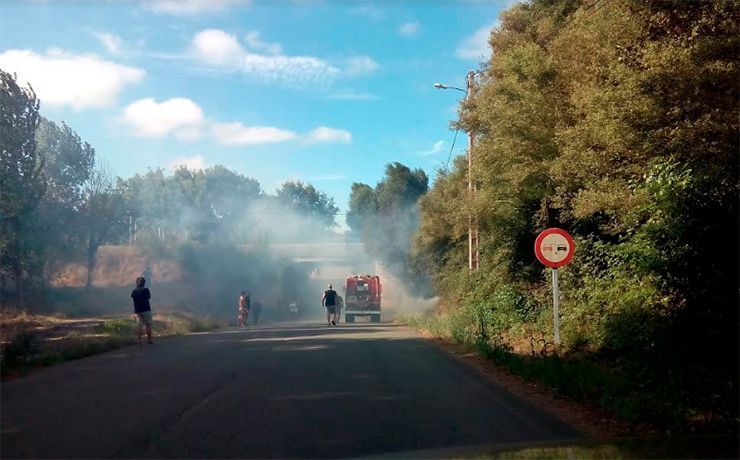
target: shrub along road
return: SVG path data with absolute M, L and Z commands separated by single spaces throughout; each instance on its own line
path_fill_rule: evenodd
M 413 332 L 402 326 L 359 324 L 329 328 L 311 323 L 293 323 L 246 329 L 228 329 L 161 340 L 151 347 L 132 346 L 38 371 L 29 376 L 2 383 L 2 457 L 53 457 L 76 458 L 130 457 L 345 457 L 466 446 L 534 442 L 580 438 L 580 433 L 504 390 Z

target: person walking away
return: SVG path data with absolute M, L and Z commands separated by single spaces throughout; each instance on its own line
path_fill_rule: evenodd
M 250 300 L 249 295 L 246 291 L 242 291 L 239 298 L 238 303 L 238 327 L 246 327 L 250 308 Z
M 341 313 L 343 306 L 343 298 L 339 295 L 337 293 L 336 300 L 336 304 L 335 308 L 336 310 L 335 315 L 337 325 L 341 320 Z
M 330 283 L 327 290 L 324 293 L 321 300 L 322 306 L 326 308 L 327 320 L 327 325 L 336 325 L 336 306 L 337 292 L 333 290 L 332 286 Z
M 254 324 L 257 325 L 258 323 L 262 308 L 261 302 L 257 301 L 256 301 L 252 309 L 252 313 L 254 321 Z
M 136 279 L 136 288 L 132 291 L 131 296 L 133 301 L 134 311 L 138 326 L 138 339 L 139 345 L 142 345 L 142 329 L 146 327 L 147 343 L 149 344 L 153 344 L 152 337 L 152 314 L 150 304 L 151 295 L 149 289 L 145 287 L 146 280 L 143 276 Z

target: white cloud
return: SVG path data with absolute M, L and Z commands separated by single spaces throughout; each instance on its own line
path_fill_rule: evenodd
M 267 82 L 279 82 L 293 86 L 328 84 L 332 82 L 338 74 L 339 70 L 319 58 L 308 56 L 288 56 L 281 54 L 261 54 L 248 51 L 239 43 L 236 37 L 218 29 L 208 29 L 197 33 L 193 39 L 192 46 L 192 51 L 195 58 L 206 65 L 228 71 L 240 71 L 246 74 Z M 279 45 L 262 43 L 263 50 L 269 48 L 275 51 Z
M 196 34 L 192 42 L 194 52 L 197 58 L 202 62 L 208 65 L 238 69 L 242 64 L 246 53 L 235 37 L 221 30 L 215 29 L 207 29 Z
M 260 37 L 260 32 L 256 31 L 249 31 L 245 36 L 245 40 L 248 48 L 252 50 L 265 53 L 274 55 L 278 54 L 282 54 L 282 48 L 280 44 L 276 43 L 271 43 L 263 41 Z
M 207 167 L 205 159 L 202 154 L 198 154 L 191 157 L 180 157 L 173 160 L 169 163 L 169 167 L 174 170 L 184 166 L 188 169 L 193 171 L 205 169 Z
M 119 37 L 113 34 L 101 32 L 92 32 L 95 37 L 108 52 L 112 54 L 117 55 L 123 54 L 124 50 L 124 44 L 123 40 Z
M 43 54 L 38 54 L 30 50 L 11 49 L 0 54 L 0 67 L 11 73 L 17 73 L 20 84 L 30 82 L 42 103 L 54 106 L 69 105 L 76 109 L 110 106 L 116 102 L 119 94 L 125 86 L 141 81 L 145 75 L 145 71 L 138 68 L 120 65 L 93 55 L 74 54 L 60 50 L 50 50 Z
M 347 75 L 355 76 L 372 73 L 379 68 L 379 64 L 371 58 L 367 56 L 358 56 L 347 59 L 346 62 L 345 71 Z
M 242 145 L 259 144 L 281 142 L 293 139 L 297 137 L 294 132 L 273 127 L 257 126 L 245 126 L 238 122 L 231 123 L 214 123 L 211 129 L 211 135 L 220 143 L 226 145 Z
M 419 23 L 414 21 L 415 22 L 406 22 L 400 25 L 398 31 L 399 34 L 406 37 L 413 37 L 417 35 L 421 27 Z
M 190 99 L 184 98 L 172 98 L 162 102 L 157 102 L 150 98 L 136 101 L 126 106 L 118 120 L 128 128 L 135 137 L 164 137 L 171 134 L 181 140 L 189 141 L 194 140 L 202 136 L 202 128 L 205 120 L 202 109 Z
M 488 24 L 480 28 L 472 35 L 464 39 L 456 49 L 456 56 L 463 59 L 476 60 L 480 60 L 481 61 L 490 59 L 491 55 L 491 50 L 488 41 L 492 27 L 495 27 L 495 24 Z
M 352 134 L 348 131 L 322 126 L 320 126 L 309 133 L 306 139 L 310 143 L 329 143 L 333 142 L 350 143 L 352 139 Z
M 194 141 L 205 136 L 221 145 L 240 146 L 282 142 L 299 139 L 298 134 L 292 131 L 269 126 L 246 126 L 239 122 L 220 122 L 206 119 L 202 109 L 192 100 L 185 98 L 172 98 L 159 103 L 150 97 L 133 102 L 124 108 L 117 120 L 132 135 L 137 137 L 162 138 L 171 135 L 182 141 Z M 309 143 L 351 142 L 351 133 L 343 130 L 321 126 L 300 137 Z
M 197 15 L 201 13 L 210 13 L 223 11 L 232 7 L 247 6 L 252 2 L 249 0 L 147 0 L 142 3 L 145 7 L 156 13 L 176 15 L 180 16 Z
M 419 153 L 420 155 L 429 156 L 434 155 L 441 152 L 444 146 L 445 142 L 442 140 L 435 142 L 432 147 L 428 150 L 420 152 Z
M 321 59 L 308 56 L 285 56 L 281 55 L 271 56 L 250 53 L 246 55 L 242 69 L 245 73 L 266 81 L 281 82 L 289 85 L 301 87 L 307 85 L 322 85 L 331 84 L 340 71 Z

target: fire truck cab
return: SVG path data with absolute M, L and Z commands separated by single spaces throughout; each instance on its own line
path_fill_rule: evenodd
M 366 274 L 364 275 L 352 275 L 347 277 L 344 289 L 344 299 L 345 321 L 352 324 L 357 316 L 364 316 L 369 317 L 371 321 L 376 323 L 380 322 L 381 316 L 381 285 L 379 276 Z

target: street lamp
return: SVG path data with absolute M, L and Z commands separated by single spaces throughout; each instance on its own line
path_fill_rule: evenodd
M 433 86 L 438 89 L 452 89 L 457 90 L 463 92 L 467 94 L 468 92 L 467 90 L 453 86 L 441 84 L 442 83 L 435 83 Z
M 471 215 L 469 218 L 469 270 L 472 272 L 477 271 L 479 267 L 479 237 L 477 217 Z M 468 165 L 468 186 L 469 198 L 471 202 L 476 191 L 476 186 L 473 179 L 472 170 L 472 153 L 474 145 L 474 132 L 468 131 L 468 149 L 467 153 Z M 466 78 L 466 84 L 467 90 L 453 86 L 437 83 L 433 86 L 438 89 L 452 89 L 466 93 L 465 100 L 469 98 L 474 88 L 475 78 L 475 71 L 468 71 Z

